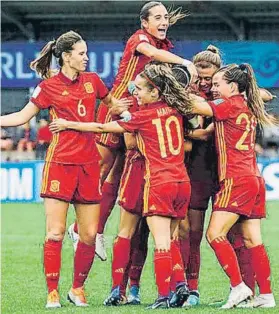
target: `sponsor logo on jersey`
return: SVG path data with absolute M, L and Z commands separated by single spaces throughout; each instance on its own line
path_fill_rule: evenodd
M 94 92 L 94 89 L 91 82 L 86 82 L 84 85 L 84 87 L 86 91 L 86 92 L 90 94 Z
M 217 99 L 212 102 L 216 105 L 216 106 L 224 102 L 224 99 Z
M 238 203 L 236 201 L 231 204 L 231 205 L 237 207 L 238 205 Z
M 62 92 L 62 96 L 66 96 L 70 94 L 69 93 L 67 90 L 65 90 Z
M 38 85 L 33 92 L 32 96 L 33 98 L 37 98 L 37 97 L 41 91 L 41 89 Z
M 55 193 L 58 192 L 59 192 L 60 188 L 60 182 L 57 180 L 52 180 L 51 182 L 50 191 Z
M 156 206 L 155 205 L 151 205 L 150 208 L 150 210 L 156 210 Z

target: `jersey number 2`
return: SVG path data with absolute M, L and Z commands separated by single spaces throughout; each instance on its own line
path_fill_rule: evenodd
M 254 143 L 254 138 L 255 126 L 253 123 L 253 118 L 249 119 L 248 115 L 246 113 L 242 113 L 237 117 L 236 122 L 237 125 L 241 124 L 243 119 L 246 123 L 246 129 L 236 144 L 236 148 L 239 150 L 245 151 L 249 150 L 249 148 L 248 144 L 244 144 L 245 141 L 251 130 L 251 146 L 253 149 Z
M 171 116 L 166 119 L 164 127 L 160 118 L 154 119 L 152 120 L 152 124 L 156 126 L 156 128 L 159 144 L 161 157 L 166 159 L 167 155 L 167 151 L 165 143 L 165 133 L 166 135 L 167 141 L 170 153 L 175 156 L 179 154 L 182 146 L 182 140 L 181 129 L 179 121 L 175 116 Z M 172 139 L 171 128 L 171 124 L 174 124 L 176 130 L 178 141 L 178 147 L 176 148 L 174 147 Z

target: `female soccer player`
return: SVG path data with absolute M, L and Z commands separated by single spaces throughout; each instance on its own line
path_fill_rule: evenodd
M 180 19 L 185 17 L 186 15 L 182 13 L 180 8 L 170 12 L 168 12 L 166 8 L 161 2 L 152 1 L 145 4 L 140 11 L 140 15 L 141 29 L 135 32 L 129 39 L 126 44 L 121 62 L 111 91 L 113 96 L 118 99 L 129 96 L 128 87 L 129 81 L 133 81 L 138 73 L 144 69 L 144 66 L 152 60 L 188 65 L 188 61 L 168 51 L 173 47 L 169 40 L 166 37 L 169 26 L 173 25 Z M 120 179 L 123 167 L 123 137 L 113 133 L 97 135 L 98 148 L 102 157 L 101 176 L 103 198 L 101 202 L 101 210 L 100 223 L 98 229 L 96 248 L 97 255 L 103 260 L 107 259 L 104 244 L 104 240 L 103 233 L 106 222 L 115 203 L 117 196 Z M 106 123 L 119 118 L 116 116 L 112 116 L 106 107 L 101 102 L 97 116 L 97 121 L 101 123 Z
M 53 308 L 61 307 L 58 291 L 58 286 L 61 264 L 61 250 L 66 224 L 66 220 L 69 203 L 73 203 L 75 207 L 80 237 L 74 259 L 74 279 L 67 298 L 77 306 L 87 306 L 83 286 L 93 262 L 95 251 L 95 240 L 99 218 L 99 205 L 101 198 L 99 176 L 100 178 L 99 155 L 94 138 L 90 133 L 68 130 L 62 133 L 54 135 L 47 153 L 42 182 L 41 195 L 44 199 L 46 218 L 46 238 L 44 246 L 44 265 L 48 294 L 46 308 Z M 102 81 L 96 73 L 84 73 L 88 60 L 86 43 L 79 34 L 71 31 L 61 35 L 57 40 L 51 41 L 42 49 L 40 56 L 31 63 L 31 68 L 45 79 L 36 88 L 29 102 L 21 111 L 1 117 L 0 122 L 2 126 L 17 126 L 26 123 L 42 109 L 48 109 L 52 118 L 69 118 L 75 121 L 89 122 L 94 120 L 95 103 L 97 98 L 101 99 L 107 104 L 121 105 L 115 112 L 120 113 L 119 109 L 128 109 L 129 102 L 124 100 L 118 101 L 110 94 Z M 49 78 L 50 67 L 52 56 L 57 58 L 61 69 L 59 73 Z
M 172 262 L 176 265 L 176 281 L 185 286 L 185 278 L 180 251 L 176 250 L 175 255 L 171 255 L 171 238 L 172 232 L 178 224 L 180 219 L 184 218 L 187 211 L 190 194 L 190 187 L 189 180 L 184 163 L 183 138 L 182 118 L 176 110 L 168 106 L 184 107 L 184 103 L 188 101 L 186 91 L 176 80 L 168 66 L 152 64 L 146 67 L 144 71 L 137 76 L 135 81 L 136 91 L 135 95 L 140 106 L 145 108 L 133 114 L 126 121 L 120 120 L 106 124 L 90 123 L 79 123 L 57 119 L 51 125 L 51 131 L 56 132 L 68 128 L 85 131 L 122 133 L 127 132 L 135 132 L 139 149 L 145 159 L 144 214 L 147 218 L 147 222 L 155 243 L 154 266 L 159 297 L 149 308 L 153 309 L 169 307 L 170 278 L 173 272 Z M 129 226 L 125 225 L 127 230 L 122 229 L 126 239 L 130 238 L 129 233 L 135 222 Z M 126 255 L 129 255 L 129 242 L 127 240 Z M 121 269 L 125 269 L 127 265 L 123 264 Z M 130 219 L 138 219 L 135 215 Z
M 251 263 L 259 289 L 260 293 L 249 306 L 258 307 L 275 307 L 275 301 L 271 289 L 269 260 L 262 240 L 260 222 L 266 216 L 265 203 L 265 184 L 257 167 L 255 152 L 255 129 L 258 122 L 261 126 L 277 122 L 264 110 L 264 104 L 257 86 L 253 70 L 249 64 L 236 65 L 232 64 L 222 68 L 213 75 L 213 84 L 211 91 L 218 94 L 222 98 L 207 102 L 203 98 L 195 96 L 192 113 L 214 117 L 215 132 L 218 160 L 218 172 L 220 188 L 215 201 L 213 211 L 207 233 L 207 239 L 214 251 L 219 262 L 230 279 L 231 285 L 231 291 L 227 303 L 221 307 L 225 309 L 236 306 L 248 297 L 252 296 L 252 291 L 243 282 L 235 253 L 227 238 L 227 233 L 236 222 L 240 221 L 245 244 L 250 251 Z M 245 92 L 247 100 L 243 97 Z

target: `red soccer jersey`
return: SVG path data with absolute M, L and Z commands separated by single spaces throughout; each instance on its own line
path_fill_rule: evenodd
M 186 169 L 184 165 L 183 133 L 182 118 L 177 111 L 167 106 L 167 104 L 163 102 L 156 102 L 146 106 L 146 109 L 131 114 L 131 120 L 127 122 L 121 120 L 117 121 L 124 129 L 130 132 L 135 132 L 137 140 L 138 147 L 145 159 L 145 165 L 146 169 L 145 174 L 145 178 L 146 184 L 150 184 L 150 186 L 154 186 L 170 182 L 174 182 L 189 181 Z
M 62 118 L 73 121 L 86 122 L 90 122 L 94 121 L 95 113 L 95 107 L 96 99 L 104 99 L 108 94 L 108 90 L 102 81 L 96 73 L 80 73 L 77 79 L 72 81 L 66 77 L 61 73 L 51 78 L 41 82 L 36 88 L 31 98 L 31 102 L 38 106 L 41 109 L 49 109 L 52 119 L 57 118 Z M 69 164 L 86 164 L 100 158 L 96 145 L 93 132 L 83 132 L 72 130 L 66 130 L 54 135 L 46 156 L 46 161 Z
M 142 42 L 146 42 L 155 47 L 159 49 L 169 50 L 173 47 L 171 43 L 168 39 L 163 40 L 159 40 L 154 37 L 144 30 L 140 29 L 133 34 L 128 40 L 125 48 L 113 86 L 112 91 L 113 96 L 118 99 L 123 98 L 130 96 L 129 92 L 127 87 L 129 82 L 134 80 L 137 74 L 143 71 L 145 65 L 149 63 L 152 59 L 136 51 L 137 46 Z
M 257 121 L 250 111 L 244 98 L 242 95 L 236 95 L 226 99 L 218 99 L 209 102 L 210 105 L 213 111 L 215 128 L 215 135 L 218 158 L 218 167 L 219 181 L 229 178 L 248 176 L 260 176 L 256 161 L 255 146 L 255 136 Z

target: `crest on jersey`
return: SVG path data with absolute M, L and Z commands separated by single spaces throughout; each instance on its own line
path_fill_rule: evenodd
M 84 85 L 84 87 L 86 91 L 86 92 L 90 94 L 94 92 L 94 89 L 91 82 L 86 82 Z
M 143 34 L 139 34 L 139 37 L 140 41 L 145 41 L 149 42 L 149 40 L 147 36 Z
M 216 105 L 218 105 L 224 102 L 224 99 L 217 99 L 212 102 Z
M 60 188 L 60 182 L 57 180 L 52 180 L 51 182 L 50 191 L 55 193 L 58 192 L 59 192 Z

